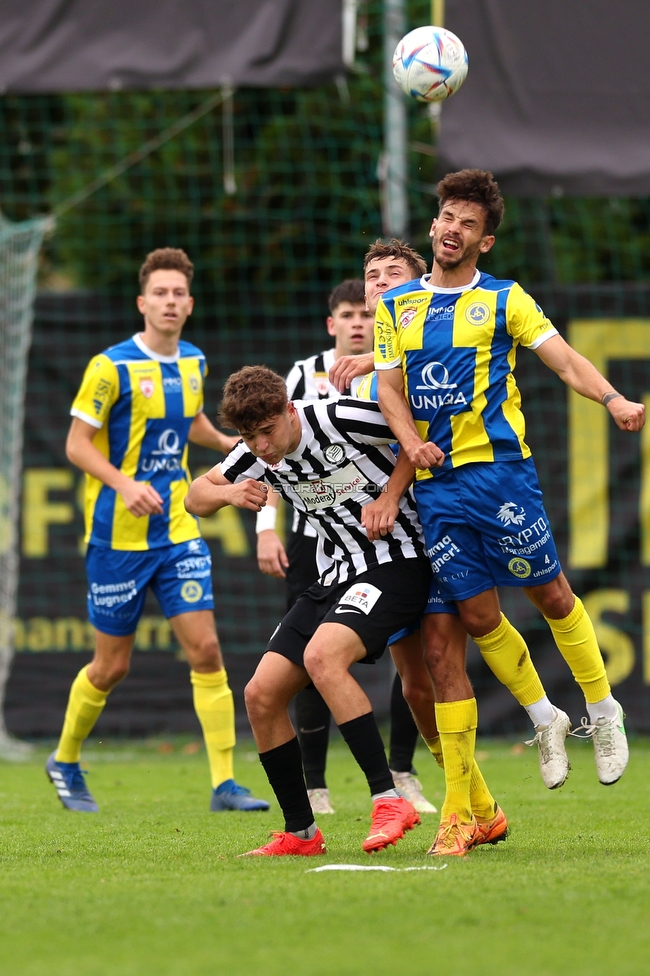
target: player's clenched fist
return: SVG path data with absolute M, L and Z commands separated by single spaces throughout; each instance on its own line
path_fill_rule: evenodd
M 619 396 L 610 400 L 607 407 L 618 427 L 622 430 L 632 432 L 640 431 L 643 427 L 645 423 L 645 408 L 643 404 L 629 401 L 623 397 Z
M 409 460 L 414 467 L 421 469 L 442 466 L 445 458 L 444 453 L 433 442 L 426 442 L 419 445 L 412 446 L 406 449 Z
M 236 507 L 249 509 L 258 512 L 266 505 L 268 490 L 268 486 L 251 478 L 249 478 L 237 484 L 233 485 L 229 493 L 229 503 Z
M 163 513 L 163 501 L 159 493 L 149 484 L 130 479 L 126 479 L 119 492 L 123 499 L 127 510 L 133 515 L 137 517 Z

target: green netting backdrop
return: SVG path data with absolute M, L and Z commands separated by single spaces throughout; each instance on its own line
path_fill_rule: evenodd
M 207 410 L 214 414 L 224 378 L 245 362 L 264 362 L 285 372 L 295 359 L 328 346 L 324 325 L 327 292 L 343 278 L 359 275 L 364 251 L 382 232 L 379 181 L 383 114 L 381 4 L 375 0 L 361 6 L 356 69 L 336 83 L 310 90 L 238 90 L 233 99 L 234 193 L 224 191 L 224 113 L 219 106 L 64 216 L 42 250 L 26 409 L 18 651 L 79 658 L 92 644 L 85 622 L 85 585 L 80 543 L 79 475 L 65 462 L 64 447 L 69 405 L 89 356 L 139 328 L 134 305 L 137 268 L 148 250 L 165 245 L 184 247 L 196 265 L 196 310 L 186 332 L 208 355 Z M 650 322 L 650 200 L 646 199 L 508 199 L 505 223 L 481 268 L 498 276 L 518 278 L 564 331 L 576 318 L 613 321 L 607 336 L 626 336 L 615 323 L 633 319 Z M 208 91 L 153 91 L 0 98 L 0 209 L 14 222 L 53 211 L 60 203 L 204 101 Z M 578 591 L 624 594 L 599 604 L 607 653 L 618 680 L 646 692 L 650 676 L 650 639 L 644 638 L 645 564 L 638 528 L 644 524 L 644 467 L 638 441 L 611 436 L 609 525 L 605 561 L 568 568 Z M 205 530 L 214 554 L 219 625 L 227 654 L 258 654 L 283 607 L 282 585 L 256 572 L 252 521 L 238 515 L 213 521 Z M 520 373 L 533 445 L 563 558 L 575 528 L 568 516 L 570 451 L 565 387 L 523 352 Z M 435 206 L 436 156 L 428 108 L 409 105 L 409 168 L 410 242 L 428 255 L 428 229 Z M 540 620 L 517 592 L 505 597 L 506 607 L 538 651 L 542 672 L 573 695 L 573 688 Z M 612 375 L 630 397 L 640 399 L 650 387 L 650 371 L 641 348 L 628 359 L 619 350 L 612 353 Z M 138 637 L 138 649 L 154 654 L 175 648 L 153 602 Z M 493 687 L 493 705 L 482 710 L 486 728 L 517 720 L 510 700 Z M 408 8 L 409 28 L 429 21 L 430 3 L 412 0 Z M 476 686 L 492 687 L 478 659 L 470 658 Z M 198 450 L 191 459 L 195 470 L 214 461 Z M 45 725 L 14 720 L 19 731 L 47 730 Z M 638 727 L 646 721 L 642 699 L 635 714 Z M 21 711 L 16 689 L 7 705 Z

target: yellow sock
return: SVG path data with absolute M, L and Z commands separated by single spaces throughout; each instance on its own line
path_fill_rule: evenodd
M 588 703 L 594 703 L 600 701 L 609 695 L 611 691 L 604 664 L 592 622 L 585 609 L 581 600 L 576 597 L 573 610 L 567 617 L 560 619 L 546 619 L 560 652 L 569 666 L 577 683 L 581 688 Z
M 234 704 L 225 669 L 216 672 L 201 673 L 191 670 L 190 677 L 193 688 L 194 707 L 202 727 L 208 758 L 213 789 L 226 780 L 233 779 L 233 750 L 235 743 Z
M 474 638 L 484 659 L 494 674 L 510 691 L 519 703 L 525 707 L 538 701 L 546 695 L 538 674 L 533 664 L 524 639 L 501 613 L 501 622 L 495 630 L 482 637 Z
M 460 822 L 469 823 L 472 819 L 470 796 L 470 786 L 474 753 L 477 723 L 477 707 L 476 698 L 466 700 L 435 704 L 436 722 L 439 732 L 444 764 L 446 787 L 446 795 L 441 814 L 441 821 L 448 820 L 451 814 L 456 813 Z
M 496 803 L 487 786 L 476 760 L 474 759 L 472 765 L 470 784 L 470 806 L 474 816 L 484 819 L 490 819 L 495 815 Z M 439 766 L 444 770 L 444 760 L 439 735 L 429 739 L 423 737 L 426 744 Z
M 84 666 L 76 677 L 71 688 L 62 731 L 55 757 L 55 761 L 67 763 L 79 762 L 82 745 L 94 726 L 105 705 L 108 694 L 92 685 L 87 676 L 88 666 Z

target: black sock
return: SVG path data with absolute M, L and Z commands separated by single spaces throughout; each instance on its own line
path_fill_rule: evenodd
M 401 679 L 396 672 L 392 687 L 390 707 L 390 714 L 391 718 L 390 735 L 389 768 L 396 772 L 414 772 L 413 765 L 413 758 L 419 734 L 410 709 L 403 696 Z
M 330 717 L 329 708 L 316 688 L 312 686 L 300 691 L 295 699 L 296 720 L 307 789 L 326 789 L 325 772 L 329 737 Z
M 394 785 L 387 761 L 382 740 L 372 711 L 339 726 L 339 729 L 358 764 L 366 776 L 371 795 L 394 789 Z
M 300 747 L 296 736 L 287 743 L 258 755 L 265 770 L 267 777 L 282 810 L 285 820 L 285 831 L 292 832 L 305 830 L 315 821 L 305 786 Z

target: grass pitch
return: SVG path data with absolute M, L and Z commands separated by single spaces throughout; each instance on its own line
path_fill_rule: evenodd
M 572 772 L 564 789 L 551 794 L 541 785 L 535 753 L 505 742 L 482 741 L 478 747 L 479 761 L 512 826 L 509 840 L 495 847 L 482 847 L 464 859 L 431 860 L 423 856 L 434 835 L 438 817 L 429 816 L 396 847 L 370 858 L 359 849 L 368 827 L 369 802 L 362 778 L 343 744 L 335 741 L 329 756 L 329 783 L 337 815 L 319 818 L 329 847 L 325 859 L 237 859 L 236 855 L 263 842 L 269 830 L 283 826 L 276 803 L 269 814 L 208 813 L 209 787 L 205 755 L 185 739 L 143 744 L 89 743 L 83 762 L 91 771 L 89 784 L 102 809 L 98 816 L 64 812 L 43 772 L 44 749 L 23 765 L 0 764 L 0 972 L 9 976 L 348 976 L 404 973 L 413 976 L 584 976 L 606 972 L 634 976 L 647 972 L 650 953 L 650 893 L 648 819 L 650 784 L 650 742 L 633 741 L 630 766 L 621 783 L 607 789 L 597 783 L 589 743 L 571 743 Z M 237 778 L 263 797 L 271 795 L 251 744 L 244 743 L 237 751 Z M 429 755 L 419 751 L 416 761 L 427 797 L 440 804 L 443 778 Z M 325 863 L 394 867 L 393 872 L 309 872 Z

